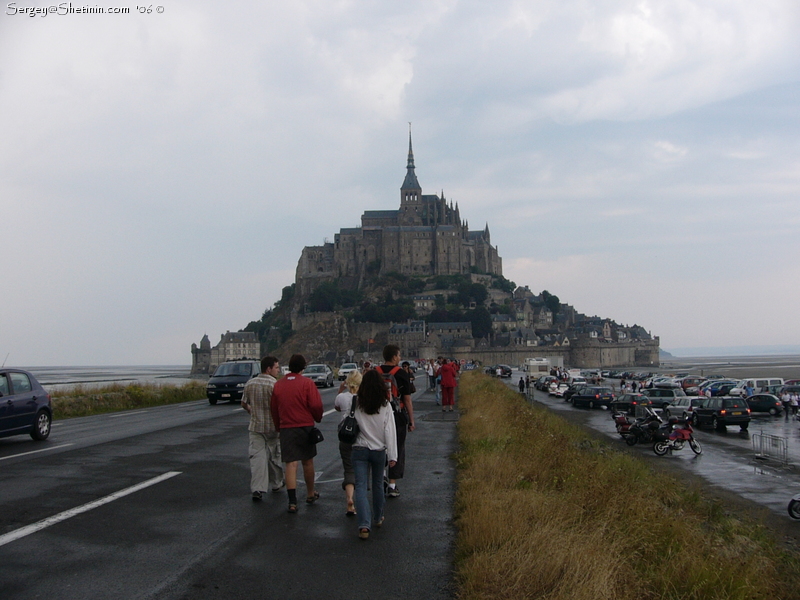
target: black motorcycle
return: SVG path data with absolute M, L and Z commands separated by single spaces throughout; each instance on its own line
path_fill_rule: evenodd
M 624 435 L 626 443 L 630 446 L 640 443 L 649 443 L 653 442 L 662 435 L 659 431 L 663 424 L 663 420 L 650 408 L 646 407 L 646 415 L 638 419 L 631 424 L 626 434 Z

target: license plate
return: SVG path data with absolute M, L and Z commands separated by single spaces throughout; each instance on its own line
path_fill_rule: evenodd
M 222 399 L 223 398 L 228 398 L 232 396 L 229 394 L 221 394 Z
M 731 414 L 734 416 L 738 416 L 742 414 L 742 412 L 732 412 Z

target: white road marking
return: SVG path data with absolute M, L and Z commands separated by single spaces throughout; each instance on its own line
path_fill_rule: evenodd
M 32 524 L 0 536 L 0 546 L 4 545 L 80 514 L 98 507 L 180 474 L 182 472 L 168 472 L 159 476 L 128 488 L 119 491 L 105 497 L 47 518 L 37 523 Z
M 335 412 L 338 412 L 334 409 L 332 409 L 323 413 L 323 416 L 326 416 Z
M 113 414 L 109 415 L 109 418 L 114 418 L 128 416 L 141 414 L 146 413 L 151 411 L 148 410 L 141 410 L 133 412 L 128 412 Z
M 37 453 L 56 449 L 61 448 L 68 446 L 75 445 L 72 443 L 68 443 L 59 445 L 32 451 L 21 453 L 3 457 L 0 457 L 0 461 L 12 458 L 33 454 Z

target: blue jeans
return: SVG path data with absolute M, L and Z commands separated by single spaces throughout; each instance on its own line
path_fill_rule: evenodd
M 378 522 L 383 516 L 385 501 L 383 481 L 386 453 L 385 449 L 378 451 L 359 446 L 353 446 L 351 455 L 355 477 L 355 502 L 359 529 L 364 528 L 371 530 L 373 521 Z M 367 492 L 370 469 L 371 467 L 372 473 L 371 485 L 372 489 L 372 508 L 369 503 Z

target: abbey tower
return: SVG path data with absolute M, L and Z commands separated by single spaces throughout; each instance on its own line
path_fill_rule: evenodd
M 296 271 L 297 292 L 301 297 L 309 294 L 322 282 L 338 280 L 349 287 L 360 287 L 367 278 L 391 272 L 397 272 L 411 276 L 426 276 L 464 274 L 473 272 L 502 275 L 502 261 L 495 247 L 491 245 L 488 224 L 481 231 L 470 231 L 466 221 L 462 221 L 458 206 L 446 200 L 443 192 L 439 195 L 424 195 L 416 175 L 411 136 L 409 131 L 409 148 L 405 178 L 400 189 L 400 208 L 393 210 L 367 210 L 362 214 L 360 227 L 341 229 L 332 242 L 319 246 L 308 246 L 303 249 Z

